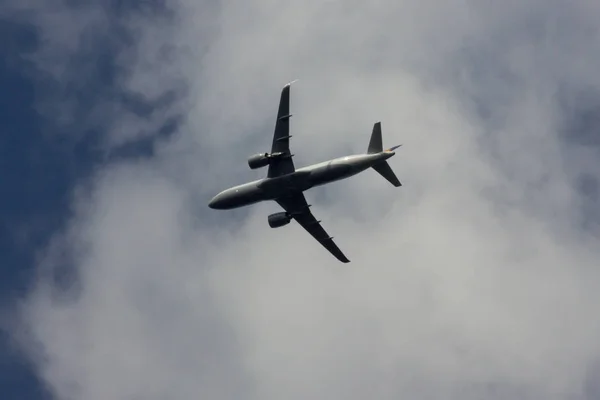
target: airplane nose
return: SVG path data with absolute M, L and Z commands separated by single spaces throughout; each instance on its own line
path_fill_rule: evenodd
M 208 205 L 211 209 L 216 209 L 218 206 L 218 196 L 214 196 L 211 200 Z

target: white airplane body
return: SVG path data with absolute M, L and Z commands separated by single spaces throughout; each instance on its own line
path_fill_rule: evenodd
M 294 219 L 339 260 L 345 263 L 350 262 L 322 227 L 310 211 L 303 192 L 311 188 L 351 177 L 371 167 L 396 187 L 402 185 L 386 161 L 395 154 L 394 151 L 399 145 L 383 151 L 382 144 L 381 125 L 379 121 L 374 125 L 367 153 L 346 156 L 295 169 L 289 147 L 289 107 L 290 83 L 283 88 L 280 101 L 271 152 L 252 156 L 248 161 L 251 170 L 269 165 L 267 177 L 227 189 L 216 195 L 209 203 L 210 208 L 223 210 L 242 207 L 268 200 L 276 201 L 285 211 L 269 215 L 268 219 L 269 225 L 273 228 L 284 226 Z

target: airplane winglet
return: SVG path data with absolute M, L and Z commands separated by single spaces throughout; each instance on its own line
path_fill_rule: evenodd
M 289 87 L 290 86 L 294 83 L 298 81 L 300 79 L 295 79 L 291 81 L 286 84 L 285 87 Z

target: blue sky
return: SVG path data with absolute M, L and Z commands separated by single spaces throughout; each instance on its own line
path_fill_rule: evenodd
M 72 179 L 63 162 L 65 154 L 72 158 L 71 152 L 66 152 L 52 146 L 52 142 L 44 139 L 41 132 L 43 124 L 34 109 L 34 86 L 29 76 L 22 73 L 24 65 L 20 62 L 17 52 L 21 46 L 32 46 L 31 30 L 3 20 L 2 36 L 9 39 L 3 48 L 0 74 L 3 90 L 1 110 L 1 118 L 4 131 L 1 144 L 3 161 L 2 178 L 6 188 L 0 206 L 3 217 L 0 245 L 3 266 L 0 279 L 2 303 L 12 305 L 22 296 L 31 283 L 34 270 L 35 253 L 48 239 L 53 230 L 59 226 L 67 211 L 67 191 Z M 0 348 L 2 363 L 0 367 L 1 386 L 8 398 L 43 399 L 43 388 L 30 367 L 22 362 L 22 356 L 12 347 L 8 336 L 3 333 Z M 82 164 L 86 162 L 84 158 L 75 161 Z
M 98 102 L 96 90 L 111 91 L 111 77 L 114 67 L 110 61 L 111 49 L 95 48 L 91 56 L 107 60 L 96 65 L 84 90 L 73 90 L 63 82 L 45 82 L 46 75 L 32 59 L 42 46 L 40 29 L 32 21 L 6 18 L 0 21 L 4 39 L 0 63 L 0 81 L 3 91 L 0 101 L 0 120 L 4 129 L 0 144 L 3 166 L 0 179 L 6 188 L 0 202 L 2 221 L 0 236 L 0 250 L 3 267 L 0 272 L 0 302 L 5 310 L 13 310 L 25 296 L 35 280 L 36 266 L 55 233 L 65 228 L 65 223 L 71 215 L 70 198 L 73 188 L 90 176 L 94 167 L 121 158 L 147 156 L 152 150 L 152 140 L 142 140 L 124 145 L 108 155 L 99 142 L 102 133 L 89 128 L 74 134 L 68 131 L 85 125 L 85 111 L 77 111 L 72 127 L 64 128 L 49 115 L 39 112 L 40 102 L 77 98 L 82 109 Z M 0 386 L 6 398 L 33 399 L 46 399 L 48 395 L 35 372 L 4 330 L 0 336 Z M 141 115 L 153 107 L 138 99 L 130 98 L 123 101 Z M 174 121 L 168 121 L 167 126 L 158 134 L 167 136 L 174 129 Z M 117 4 L 106 10 L 113 10 L 115 18 L 125 8 Z M 76 70 L 84 61 L 76 61 L 72 68 Z
M 442 398 L 600 399 L 600 322 L 596 316 L 600 297 L 600 113 L 600 9 L 595 2 L 534 0 L 527 2 L 379 1 L 350 7 L 342 1 L 289 2 L 276 9 L 266 0 L 99 2 L 48 0 L 41 4 L 17 0 L 1 5 L 0 116 L 4 131 L 0 141 L 2 164 L 0 306 L 0 387 L 14 399 L 240 398 Z M 297 166 L 365 149 L 373 121 L 382 120 L 384 144 L 404 143 L 391 164 L 404 185 L 399 191 L 367 172 L 349 181 L 306 193 L 314 212 L 353 262 L 343 270 L 303 231 L 293 226 L 271 231 L 266 223 L 267 214 L 278 211 L 271 203 L 223 214 L 206 208 L 207 199 L 223 188 L 262 176 L 262 171 L 247 170 L 247 156 L 264 151 L 270 141 L 281 86 L 297 77 L 292 93 L 292 134 Z
M 3 165 L 1 179 L 6 188 L 0 204 L 3 217 L 0 245 L 3 266 L 0 279 L 1 302 L 5 306 L 14 305 L 25 293 L 33 280 L 36 254 L 48 240 L 53 231 L 60 227 L 68 209 L 68 190 L 74 179 L 73 173 L 64 162 L 65 156 L 83 166 L 90 164 L 85 157 L 76 157 L 52 141 L 45 138 L 42 131 L 46 125 L 35 110 L 34 96 L 35 85 L 24 71 L 27 66 L 20 58 L 20 52 L 33 47 L 35 42 L 32 28 L 4 20 L 2 24 L 3 37 L 8 38 L 2 48 L 2 59 L 0 63 L 0 79 L 4 89 L 0 109 L 2 125 L 4 129 L 1 142 Z M 43 387 L 30 367 L 12 344 L 8 335 L 2 334 L 0 344 L 0 381 L 7 398 L 45 399 Z

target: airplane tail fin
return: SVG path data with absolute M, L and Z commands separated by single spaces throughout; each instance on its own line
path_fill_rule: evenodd
M 377 164 L 372 167 L 378 173 L 396 187 L 402 186 L 401 182 L 400 182 L 391 168 L 387 161 L 382 162 Z
M 373 127 L 373 128 L 367 152 L 368 154 L 379 153 L 383 151 L 382 139 L 381 124 L 380 122 L 376 122 Z
M 381 122 L 376 122 L 373 127 L 372 133 L 368 147 L 367 154 L 373 154 L 384 152 L 382 140 Z M 383 161 L 371 167 L 380 174 L 384 178 L 396 187 L 402 186 L 402 185 L 391 168 L 387 161 Z M 387 152 L 391 152 L 400 146 L 400 145 L 384 150 Z

